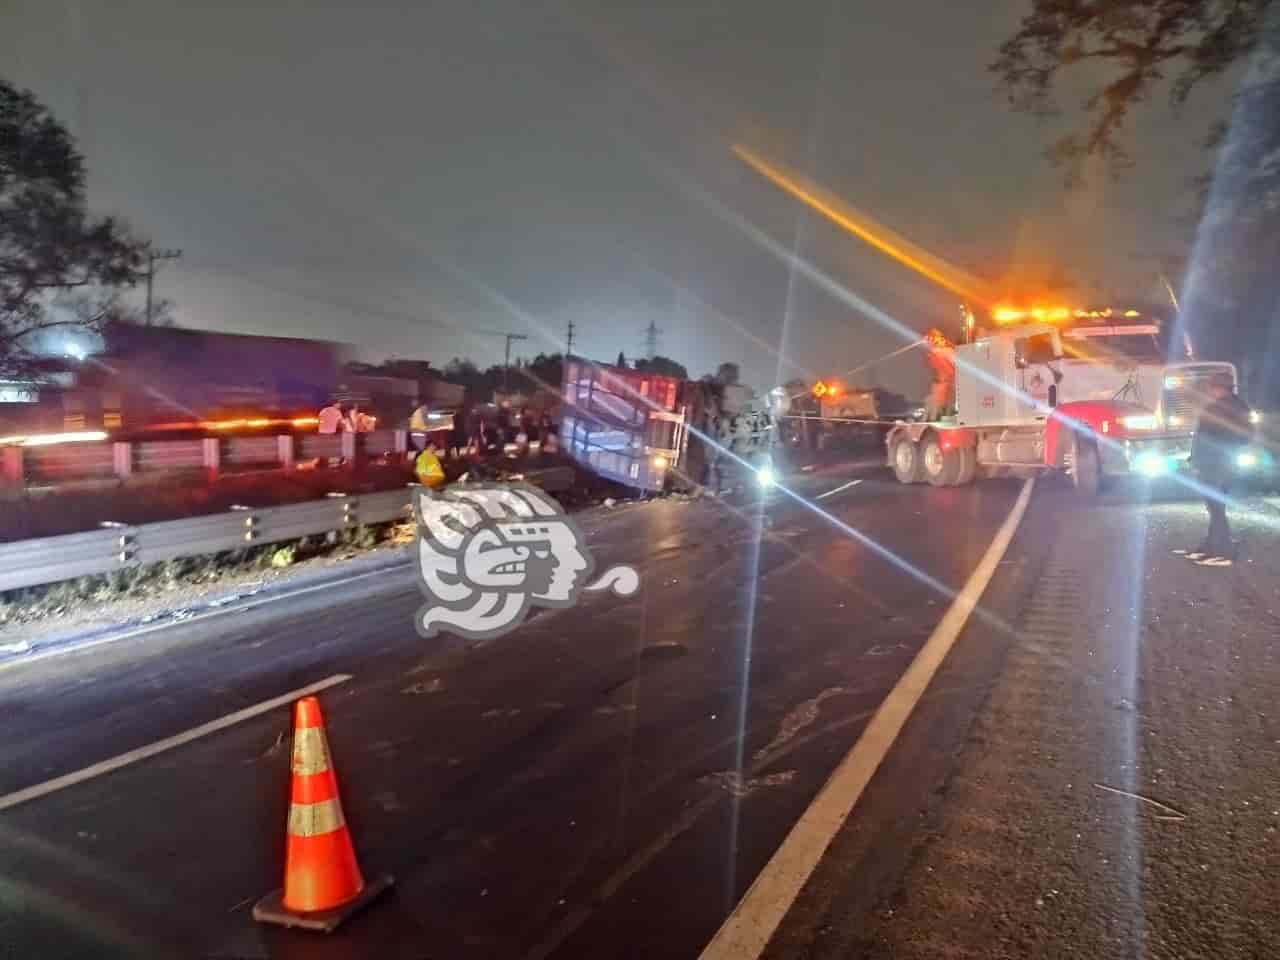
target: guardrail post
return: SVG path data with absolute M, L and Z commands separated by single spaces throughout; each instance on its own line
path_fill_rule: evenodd
M 0 482 L 7 486 L 23 487 L 25 483 L 23 447 L 14 445 L 0 448 Z
M 407 453 L 409 448 L 408 443 L 408 430 L 398 430 L 393 431 L 393 452 L 400 454 Z
M 296 466 L 295 438 L 291 435 L 281 435 L 276 438 L 277 440 L 278 457 L 280 466 L 286 469 L 292 469 Z
M 112 455 L 113 471 L 118 478 L 125 479 L 133 474 L 133 444 L 128 442 L 113 442 L 112 447 Z
M 211 482 L 216 480 L 219 474 L 221 457 L 221 439 L 216 437 L 202 439 L 202 461 L 207 479 Z

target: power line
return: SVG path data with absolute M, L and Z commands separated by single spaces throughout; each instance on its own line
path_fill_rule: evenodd
M 152 324 L 153 314 L 153 287 L 157 261 L 179 259 L 182 255 L 181 249 L 155 250 L 148 248 L 147 257 L 148 264 L 146 274 L 146 293 L 145 322 L 148 327 Z
M 663 332 L 656 327 L 656 321 L 651 319 L 645 333 L 646 339 L 645 339 L 647 359 L 652 361 L 657 354 L 657 348 L 659 335 Z

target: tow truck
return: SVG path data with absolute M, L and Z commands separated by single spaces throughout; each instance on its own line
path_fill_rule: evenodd
M 1166 324 L 1159 311 L 999 307 L 981 325 L 970 315 L 963 344 L 930 344 L 931 361 L 952 359 L 953 381 L 948 387 L 954 401 L 949 412 L 927 422 L 894 424 L 886 436 L 888 462 L 900 482 L 947 486 L 970 483 L 979 475 L 1051 470 L 1065 474 L 1081 494 L 1094 495 L 1107 477 L 1133 474 L 1154 478 L 1176 471 L 1187 463 L 1208 380 L 1225 372 L 1237 381 L 1233 363 L 1196 361 L 1186 340 L 1179 351 L 1185 358 L 1170 362 Z

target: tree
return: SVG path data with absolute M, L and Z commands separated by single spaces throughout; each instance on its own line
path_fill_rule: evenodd
M 616 366 L 621 367 L 626 367 L 627 365 L 625 356 L 624 352 L 620 351 L 617 358 L 616 362 Z
M 144 247 L 113 218 L 93 219 L 86 210 L 84 163 L 69 133 L 33 95 L 0 80 L 0 372 L 19 373 L 30 364 L 32 340 L 42 331 L 62 327 L 97 326 L 119 307 L 118 290 L 134 285 L 143 274 Z
M 658 355 L 650 359 L 638 359 L 635 363 L 635 370 L 683 380 L 689 380 L 687 369 L 681 364 L 667 357 Z
M 1280 108 L 1280 4 L 1267 0 L 1029 0 L 1031 9 L 990 68 L 1000 79 L 1014 108 L 1043 115 L 1054 111 L 1054 93 L 1066 76 L 1084 72 L 1089 63 L 1104 76 L 1084 103 L 1084 127 L 1059 139 L 1050 147 L 1050 158 L 1064 169 L 1069 183 L 1079 180 L 1084 160 L 1097 156 L 1118 174 L 1132 163 L 1124 136 L 1131 111 L 1166 87 L 1175 107 L 1182 104 L 1200 85 L 1235 68 L 1243 68 L 1229 118 L 1209 131 L 1204 143 L 1214 151 L 1212 175 L 1202 178 L 1196 249 L 1188 262 L 1182 315 L 1193 327 L 1200 355 L 1234 356 L 1245 363 L 1276 350 L 1269 331 L 1278 290 L 1274 266 L 1280 247 Z M 1280 396 L 1279 377 L 1269 387 Z
M 1087 130 L 1065 135 L 1052 146 L 1049 155 L 1073 177 L 1078 176 L 1082 160 L 1099 155 L 1117 169 L 1127 165 L 1130 157 L 1121 136 L 1130 111 L 1170 77 L 1173 102 L 1180 105 L 1200 83 L 1224 72 L 1262 44 L 1274 60 L 1276 31 L 1264 28 L 1271 0 L 1031 0 L 1032 10 L 1023 19 L 1018 30 L 1002 47 L 990 69 L 1000 78 L 1013 108 L 1043 115 L 1055 112 L 1054 91 L 1062 73 L 1087 62 L 1107 67 L 1107 79 L 1085 100 Z M 1274 97 L 1275 75 L 1241 94 L 1246 101 L 1262 96 Z M 1273 125 L 1267 124 L 1268 140 L 1275 136 Z
M 738 364 L 731 362 L 723 362 L 718 367 L 714 378 L 716 382 L 724 386 L 739 384 L 740 376 L 740 370 Z
M 541 392 L 558 395 L 563 379 L 563 356 L 559 353 L 547 354 L 539 353 L 525 366 L 521 372 L 530 392 L 534 393 Z

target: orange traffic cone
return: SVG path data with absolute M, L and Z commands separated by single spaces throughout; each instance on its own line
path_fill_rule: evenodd
M 382 876 L 367 884 L 363 879 L 341 807 L 336 775 L 332 766 L 319 701 L 314 697 L 306 697 L 295 704 L 291 799 L 287 828 L 284 887 L 265 896 L 252 908 L 255 921 L 329 932 L 392 885 L 392 877 Z

